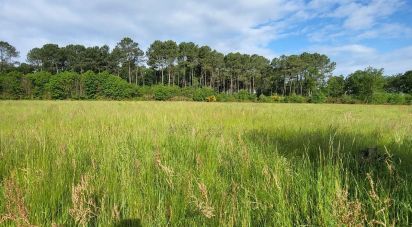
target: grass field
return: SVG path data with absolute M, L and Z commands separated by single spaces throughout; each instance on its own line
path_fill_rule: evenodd
M 1 101 L 0 109 L 0 221 L 4 225 L 97 225 L 102 226 L 135 224 L 143 226 L 277 226 L 310 225 L 322 226 L 366 224 L 373 225 L 395 225 L 404 226 L 412 224 L 412 106 L 329 105 L 234 103 L 148 102 L 83 101 Z M 378 147 L 378 154 L 369 158 L 362 157 L 360 150 Z

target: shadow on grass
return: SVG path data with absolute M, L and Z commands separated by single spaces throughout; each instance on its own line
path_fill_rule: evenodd
M 124 219 L 114 224 L 114 227 L 142 227 L 141 220 L 139 219 Z
M 327 162 L 332 163 L 341 162 L 344 168 L 350 172 L 355 176 L 361 177 L 367 172 L 372 172 L 376 173 L 378 177 L 385 177 L 385 170 L 389 164 L 396 168 L 398 175 L 405 179 L 412 179 L 410 175 L 412 172 L 412 140 L 406 139 L 400 142 L 391 141 L 386 143 L 379 131 L 366 134 L 346 133 L 332 128 L 323 130 L 313 131 L 299 129 L 301 130 L 253 130 L 245 133 L 244 137 L 247 143 L 251 144 L 258 147 L 265 152 L 276 152 L 280 155 L 292 161 L 299 161 L 306 157 L 316 167 Z M 371 149 L 376 150 L 376 156 L 372 157 L 365 157 L 365 152 Z

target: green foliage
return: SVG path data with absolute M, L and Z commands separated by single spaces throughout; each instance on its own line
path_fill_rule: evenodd
M 307 102 L 307 101 L 306 97 L 294 94 L 293 94 L 289 96 L 286 96 L 285 98 L 285 102 L 290 103 L 303 103 Z
M 401 93 L 399 92 L 412 94 L 412 71 L 408 71 L 403 74 L 400 74 L 386 78 L 387 83 L 385 86 L 385 90 L 391 93 Z
M 235 94 L 236 97 L 238 101 L 256 101 L 256 99 L 257 99 L 255 94 L 251 94 L 249 91 L 245 90 L 241 90 Z
M 284 101 L 288 102 L 284 99 L 287 99 L 283 96 L 276 95 L 272 95 L 271 98 L 273 102 L 281 103 L 282 102 L 286 102 Z
M 213 96 L 215 95 L 215 91 L 211 88 L 208 87 L 204 88 L 200 88 L 196 89 L 193 95 L 193 100 L 196 101 L 206 101 L 209 96 Z
M 37 72 L 29 74 L 26 75 L 26 78 L 30 80 L 33 86 L 33 89 L 32 94 L 34 98 L 44 99 L 47 98 L 46 93 L 46 87 L 50 80 L 52 76 L 52 74 L 48 72 L 44 71 L 40 71 L 38 72 Z
M 322 103 L 326 102 L 327 98 L 325 94 L 321 91 L 317 91 L 313 92 L 309 99 L 309 102 L 314 103 Z
M 235 95 L 223 93 L 220 93 L 216 95 L 216 98 L 218 102 L 235 102 L 236 100 L 237 99 L 233 96 Z
M 158 100 L 163 101 L 171 99 L 172 97 L 179 96 L 179 88 L 175 86 L 171 86 L 155 85 L 157 86 L 153 86 L 153 93 L 155 100 Z
M 0 93 L 3 99 L 15 99 L 24 98 L 25 94 L 24 90 L 22 86 L 22 80 L 23 76 L 21 73 L 15 72 L 14 71 L 1 75 L 0 76 Z
M 3 76 L 0 89 L 1 98 L 28 99 L 76 99 L 80 98 L 95 99 L 115 99 L 168 100 L 173 97 L 179 96 L 198 101 L 204 101 L 210 96 L 215 96 L 218 101 L 250 101 L 269 102 L 266 96 L 270 94 L 280 94 L 291 97 L 272 97 L 272 102 L 310 102 L 315 103 L 330 102 L 337 103 L 346 102 L 344 95 L 353 96 L 353 102 L 374 103 L 381 103 L 386 99 L 386 103 L 394 104 L 403 102 L 404 97 L 400 95 L 386 95 L 379 94 L 385 91 L 392 94 L 403 93 L 412 93 L 412 71 L 384 78 L 383 69 L 368 68 L 354 72 L 347 77 L 332 75 L 336 65 L 327 55 L 316 53 L 306 53 L 280 56 L 271 60 L 256 54 L 229 53 L 225 55 L 206 45 L 200 46 L 191 42 L 176 43 L 172 40 L 161 41 L 157 40 L 152 43 L 145 53 L 139 48 L 139 44 L 129 37 L 124 37 L 111 51 L 108 45 L 88 47 L 77 44 L 62 46 L 51 43 L 31 49 L 27 55 L 27 62 L 17 65 L 12 59 L 18 56 L 18 51 L 6 42 L 0 40 L 0 71 L 4 74 L 11 71 L 22 72 L 25 76 L 18 77 Z M 77 78 L 59 74 L 63 72 L 73 72 L 81 74 Z M 138 87 L 148 85 L 167 85 L 178 88 Z M 61 75 L 55 78 L 44 72 Z M 258 98 L 255 93 L 267 95 Z M 126 80 L 128 84 L 121 82 L 118 78 Z M 35 70 L 39 73 L 29 74 Z M 322 91 L 322 95 L 316 91 Z
M 406 95 L 402 93 L 390 93 L 389 92 L 388 97 L 387 103 L 392 104 L 402 105 L 403 104 L 407 104 L 406 101 Z
M 371 101 L 372 103 L 377 104 L 384 104 L 388 102 L 389 97 L 388 93 L 382 92 L 375 92 L 372 96 Z
M 361 101 L 357 99 L 350 95 L 343 95 L 341 98 L 341 103 L 348 104 L 354 104 L 361 103 Z
M 46 89 L 52 99 L 69 99 L 71 98 L 75 99 L 80 97 L 80 87 L 81 79 L 79 74 L 71 72 L 62 72 L 64 73 L 59 73 L 51 77 L 47 85 L 46 84 Z
M 175 96 L 169 99 L 167 100 L 170 101 L 193 101 L 193 99 L 185 96 Z
M 266 96 L 263 94 L 261 94 L 258 99 L 259 102 L 269 103 L 274 101 L 273 100 L 270 96 Z
M 345 80 L 343 76 L 333 76 L 331 77 L 330 77 L 327 83 L 327 88 L 328 96 L 333 97 L 338 97 L 342 96 L 345 92 Z
M 349 94 L 355 95 L 359 99 L 368 102 L 373 101 L 373 97 L 374 93 L 383 91 L 383 89 L 385 82 L 383 75 L 383 69 L 375 69 L 370 67 L 364 70 L 359 70 L 353 73 L 348 76 L 346 84 Z
M 97 75 L 100 76 L 104 78 L 104 82 L 102 85 L 102 91 L 103 97 L 113 99 L 119 100 L 124 99 L 128 99 L 133 97 L 137 95 L 137 90 L 133 85 L 128 83 L 122 79 L 118 77 L 108 74 L 110 73 L 104 72 L 106 73 L 101 73 Z
M 139 92 L 137 88 L 118 77 L 110 74 L 107 72 L 96 74 L 90 71 L 83 75 L 84 87 L 86 98 L 91 99 L 128 99 L 136 96 Z
M 412 94 L 405 94 L 405 104 L 407 104 L 411 105 L 412 103 Z
M 191 87 L 183 87 L 185 88 L 181 88 L 180 94 L 183 96 L 193 99 L 194 96 L 197 88 Z

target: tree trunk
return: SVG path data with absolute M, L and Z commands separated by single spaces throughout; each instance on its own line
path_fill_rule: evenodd
M 255 90 L 255 79 L 256 78 L 252 77 L 252 92 L 253 94 L 256 93 Z
M 163 86 L 164 84 L 164 70 L 162 67 L 161 74 L 161 80 Z
M 171 76 L 170 67 L 168 67 L 168 86 L 170 86 L 171 80 Z
M 192 87 L 193 85 L 193 68 L 191 68 L 191 76 L 190 83 Z
M 233 77 L 231 74 L 230 81 L 230 90 L 229 88 L 230 93 L 233 93 Z
M 135 77 L 135 81 L 136 87 L 138 85 L 138 81 L 137 83 L 138 79 L 138 68 L 136 68 Z
M 131 80 L 131 69 L 130 60 L 128 63 L 128 75 L 129 83 L 133 82 Z

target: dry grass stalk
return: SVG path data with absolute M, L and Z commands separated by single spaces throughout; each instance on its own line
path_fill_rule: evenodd
M 24 202 L 23 195 L 21 190 L 16 183 L 12 178 L 4 180 L 4 197 L 6 200 L 5 207 L 6 213 L 0 216 L 0 224 L 6 221 L 10 221 L 15 222 L 17 226 L 35 226 L 30 224 L 28 210 Z
M 167 176 L 166 180 L 169 185 L 169 186 L 173 187 L 173 183 L 172 178 L 174 176 L 174 172 L 172 168 L 167 166 L 163 164 L 162 164 L 160 152 L 158 150 L 155 155 L 155 162 L 157 167 Z
M 375 213 L 377 215 L 384 212 L 389 209 L 393 201 L 389 198 L 380 198 L 377 193 L 375 188 L 375 184 L 370 173 L 367 173 L 367 178 L 369 182 L 371 188 L 368 193 L 373 202 L 373 207 L 375 210 L 378 209 Z M 375 226 L 380 225 L 384 226 L 388 226 L 388 225 L 385 220 L 385 222 L 373 219 L 374 220 L 369 221 L 369 224 L 371 224 Z M 395 223 L 391 224 L 394 225 L 394 224 Z
M 346 188 L 342 189 L 338 188 L 336 192 L 336 197 L 334 205 L 334 214 L 337 218 L 339 222 L 339 225 L 348 226 L 364 226 L 365 215 L 364 215 L 361 202 L 357 200 L 351 201 L 348 196 L 348 189 Z
M 119 208 L 117 204 L 114 204 L 112 211 L 112 218 L 117 221 L 121 220 L 120 219 L 120 212 Z
M 378 201 L 379 200 L 379 196 L 377 194 L 375 189 L 374 182 L 370 173 L 367 173 L 367 178 L 370 184 L 371 190 L 370 188 L 369 195 L 374 201 Z
M 193 202 L 200 213 L 201 213 L 207 218 L 211 218 L 215 216 L 214 213 L 214 209 L 210 203 L 209 199 L 208 198 L 208 193 L 206 185 L 202 183 L 198 183 L 198 188 L 201 195 L 201 197 L 200 199 L 195 196 L 193 196 L 191 197 L 195 200 Z
M 97 207 L 95 202 L 92 196 L 93 192 L 89 184 L 89 176 L 82 176 L 80 183 L 72 187 L 72 208 L 68 211 L 77 224 L 85 226 L 89 221 L 91 219 L 96 216 L 97 211 Z

